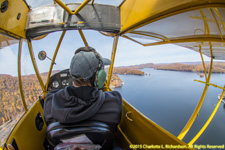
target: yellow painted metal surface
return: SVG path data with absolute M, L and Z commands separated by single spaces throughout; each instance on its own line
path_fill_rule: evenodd
M 201 97 L 198 104 L 195 109 L 195 110 L 187 123 L 181 132 L 178 136 L 178 138 L 182 140 L 187 133 L 191 127 L 195 120 L 198 115 L 203 103 L 208 89 L 208 85 L 206 84 Z M 213 62 L 212 47 L 211 48 L 211 60 L 210 67 L 209 71 L 208 76 L 205 76 L 206 80 L 207 78 L 206 83 L 208 83 L 210 82 L 211 73 L 212 73 Z M 205 66 L 204 69 L 206 69 Z M 205 71 L 206 73 L 206 70 Z
M 120 34 L 124 37 L 135 42 L 140 44 L 144 46 L 152 46 L 164 44 L 174 44 L 188 48 L 199 52 L 197 48 L 201 45 L 204 49 L 203 49 L 202 53 L 210 57 L 210 48 L 205 49 L 209 44 L 214 48 L 213 53 L 214 59 L 225 59 L 224 51 L 225 51 L 224 39 L 225 27 L 224 20 L 225 0 L 184 0 L 180 1 L 174 0 L 153 0 L 149 1 L 127 0 L 121 7 L 121 26 L 122 26 Z
M 119 127 L 121 134 L 125 136 L 124 139 L 130 140 L 128 141 L 121 141 L 120 145 L 128 145 L 126 146 L 132 149 L 150 149 L 151 146 L 155 146 L 155 148 L 152 147 L 151 149 L 167 148 L 168 149 L 177 149 L 175 148 L 170 148 L 171 145 L 178 145 L 181 147 L 178 149 L 183 149 L 187 148 L 188 150 L 188 145 L 155 123 L 143 115 L 134 108 L 124 100 L 123 103 L 122 119 L 120 124 Z
M 60 5 L 63 9 L 69 13 L 69 14 L 74 15 L 78 14 L 78 13 L 84 6 L 85 8 L 85 4 L 86 5 L 92 0 L 86 0 L 74 11 L 70 10 L 61 0 L 53 0 Z
M 198 139 L 208 126 L 210 122 L 211 122 L 217 111 L 220 105 L 224 95 L 225 90 L 224 92 L 224 89 L 219 100 L 217 104 L 212 113 L 207 121 L 201 129 L 196 135 L 188 144 L 189 145 L 191 145 Z M 225 86 L 224 87 L 225 89 Z
M 154 0 L 148 1 L 150 0 L 145 0 L 139 1 L 141 0 L 127 0 L 129 1 L 125 1 L 123 5 L 121 7 L 121 24 L 122 26 L 121 31 L 125 31 L 137 24 L 144 23 L 142 22 L 152 16 L 157 15 L 160 17 L 160 12 L 163 12 L 169 9 L 179 5 L 184 4 L 191 1 L 192 0 L 183 0 L 185 1 L 176 0 L 170 1 L 172 0 Z
M 203 56 L 202 51 L 202 46 L 200 44 L 199 48 L 199 52 L 201 57 L 202 63 L 204 70 L 205 78 L 206 82 L 208 80 L 206 68 Z
M 19 42 L 19 40 L 11 38 L 11 37 L 5 35 L 7 34 L 2 35 L 4 34 L 0 34 L 0 50 L 5 47 L 8 46 L 15 44 Z M 1 28 L 0 31 L 1 33 Z
M 112 75 L 114 64 L 116 53 L 118 43 L 119 37 L 120 36 L 115 36 L 114 39 L 113 48 L 112 49 L 111 60 L 111 64 L 109 68 L 107 80 L 106 87 L 109 88 L 110 83 Z
M 41 105 L 39 101 L 36 101 L 34 105 L 29 109 L 27 113 L 23 115 L 23 116 L 18 122 L 11 134 L 9 138 L 8 140 L 7 138 L 6 144 L 11 144 L 11 143 L 14 138 L 16 142 L 19 150 L 44 150 L 43 143 L 45 137 L 46 129 L 46 125 L 45 123 L 41 131 L 37 130 L 35 123 L 35 119 L 37 114 L 40 112 L 43 119 L 43 110 Z M 3 149 L 6 150 L 6 148 Z
M 148 44 L 144 44 L 144 46 L 152 46 L 166 44 L 174 44 L 179 45 L 179 43 L 189 43 L 190 41 L 190 44 L 189 45 L 193 44 L 191 42 L 209 42 L 209 41 L 213 42 L 217 43 L 215 42 L 225 43 L 225 41 L 223 41 L 219 38 L 209 37 L 204 38 L 202 37 L 188 37 L 186 38 L 175 39 L 173 40 L 167 41 L 157 42 Z
M 30 55 L 34 69 L 39 82 L 44 93 L 45 91 L 46 93 L 46 91 L 43 80 L 42 79 L 39 72 L 36 62 L 33 50 L 31 41 L 28 40 L 28 44 Z
M 225 88 L 217 85 L 215 84 L 209 83 L 199 80 L 193 80 L 195 81 L 206 84 L 207 85 L 213 86 L 217 88 L 221 89 L 225 91 Z
M 205 6 L 220 6 L 220 4 L 225 4 L 224 0 L 179 0 L 126 0 L 121 6 L 121 34 L 125 37 L 134 41 L 136 40 L 122 34 L 130 32 L 134 34 L 146 36 L 162 40 L 157 43 L 143 44 L 142 45 L 147 46 L 172 43 L 187 43 L 190 45 L 191 42 L 202 43 L 208 41 L 224 44 L 223 30 L 219 28 L 222 17 L 217 8 L 209 9 L 219 30 L 219 37 L 203 37 L 194 35 L 190 36 L 186 36 L 169 40 L 166 37 L 160 38 L 161 35 L 156 33 L 138 32 L 133 30 L 149 23 L 151 23 L 167 17 L 198 8 L 205 8 Z M 151 149 L 165 148 L 168 149 L 176 149 L 178 148 L 166 148 L 166 146 L 175 145 L 183 146 L 185 150 L 189 146 L 182 141 L 181 141 L 193 123 L 200 109 L 206 94 L 212 69 L 213 55 L 212 47 L 210 42 L 211 60 L 211 64 L 209 76 L 205 75 L 206 79 L 206 85 L 199 103 L 195 111 L 184 129 L 178 137 L 178 138 L 171 134 L 155 123 L 144 116 L 124 100 L 123 106 L 122 119 L 118 128 L 119 130 L 118 136 L 122 146 L 123 147 L 135 149 L 150 149 L 151 145 L 156 147 Z M 30 110 L 27 111 L 18 123 L 7 142 L 11 144 L 13 137 L 16 141 L 19 149 L 43 149 L 43 141 L 45 134 L 46 124 L 41 131 L 38 131 L 35 126 L 35 118 L 38 112 L 41 112 L 43 118 L 43 111 L 39 102 L 37 101 Z M 4 13 L 0 13 L 0 32 L 6 33 L 9 32 L 9 35 L 16 35 L 16 37 L 25 37 L 25 29 L 26 18 L 25 16 L 28 11 L 27 7 L 23 1 L 9 0 L 9 9 Z M 110 91 L 109 86 L 112 73 L 118 40 L 119 36 L 115 36 L 112 57 L 112 64 L 109 69 L 108 78 L 106 89 Z M 46 93 L 48 82 L 45 87 L 38 70 L 33 53 L 32 46 L 30 42 L 27 43 L 30 48 L 30 53 L 35 70 L 43 91 Z M 188 145 L 190 145 L 194 143 L 196 139 L 200 136 L 212 119 L 221 101 L 224 91 L 221 98 L 211 116 L 204 126 Z M 91 0 L 85 0 L 79 8 L 74 12 L 73 12 L 64 4 L 59 0 L 54 0 L 59 4 L 68 12 L 71 14 L 75 14 Z M 200 10 L 204 24 L 204 34 L 210 34 L 210 29 L 206 19 L 202 10 Z M 64 31 L 54 54 L 54 61 L 65 31 Z M 81 30 L 79 30 L 80 33 L 85 45 L 88 45 L 86 40 Z M 51 73 L 52 67 L 51 65 L 48 76 L 48 81 Z M 199 16 L 192 16 L 192 19 L 199 19 Z M 18 13 L 21 13 L 20 20 L 17 19 Z M 222 24 L 223 29 L 225 30 L 224 24 Z M 219 15 L 219 19 L 215 17 Z M 4 0 L 0 0 L 1 3 Z M 202 55 L 201 50 L 199 51 Z
M 23 0 L 8 0 L 8 11 L 7 9 L 4 13 L 0 12 L 0 29 L 7 31 L 8 34 L 11 35 L 15 34 L 16 35 L 20 37 L 26 38 L 25 37 L 25 28 L 26 24 L 27 14 L 29 10 L 27 6 L 24 2 Z M 6 0 L 0 0 L 0 4 L 4 1 Z M 18 18 L 20 19 L 17 19 Z
M 24 95 L 22 83 L 21 70 L 21 60 L 22 46 L 22 39 L 20 39 L 18 53 L 18 77 L 19 83 L 20 93 L 23 104 L 25 111 L 26 113 L 28 111 Z
M 196 0 L 146 0 L 126 0 L 121 7 L 121 33 L 124 33 L 135 29 L 144 25 L 172 15 L 175 15 L 180 13 L 198 8 L 209 6 L 216 6 L 220 7 L 220 5 L 225 4 L 225 0 L 200 0 L 202 1 Z
M 66 32 L 67 31 L 63 31 L 57 45 L 55 52 L 54 51 L 54 56 L 53 56 L 51 65 L 49 69 L 48 75 L 45 88 L 45 91 L 49 90 L 47 89 L 49 84 L 50 77 L 52 72 L 53 66 L 55 62 L 56 57 L 58 53 L 58 51 L 62 42 L 63 39 Z M 48 94 L 46 93 L 45 93 L 46 95 Z
M 81 37 L 83 41 L 85 46 L 88 47 L 88 43 L 84 35 L 82 30 L 78 29 L 80 30 L 78 30 Z

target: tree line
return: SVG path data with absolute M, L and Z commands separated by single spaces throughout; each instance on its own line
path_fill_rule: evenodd
M 171 64 L 163 64 L 155 65 L 155 67 L 154 68 L 158 70 L 164 70 L 181 71 L 194 72 L 198 72 L 203 73 L 204 71 L 203 65 L 201 64 L 193 64 L 195 65 L 189 64 L 173 63 Z M 214 65 L 213 66 L 212 73 L 225 73 L 225 63 L 221 62 L 216 62 L 212 64 Z M 206 63 L 206 69 L 208 73 L 210 67 L 210 63 Z
M 195 72 L 203 73 L 204 71 L 204 69 L 202 63 L 198 62 L 193 62 L 195 63 L 175 63 L 157 64 L 149 63 L 137 65 L 126 66 L 120 67 L 115 67 L 113 71 L 114 73 L 123 74 L 131 71 L 127 71 L 127 70 L 132 69 L 134 73 L 135 72 L 141 71 L 137 69 L 149 68 L 153 68 L 157 70 L 167 70 L 178 71 Z M 225 73 L 225 62 L 214 62 L 212 72 L 215 73 Z M 210 67 L 210 63 L 205 63 L 206 69 L 208 73 Z M 144 73 L 139 73 L 142 74 Z
M 140 70 L 135 69 L 137 68 L 133 68 L 129 67 L 131 68 L 127 67 L 128 68 L 120 67 L 122 68 L 118 67 L 113 69 L 113 74 L 117 74 L 128 75 L 132 75 L 130 74 L 135 75 L 144 75 L 144 72 Z

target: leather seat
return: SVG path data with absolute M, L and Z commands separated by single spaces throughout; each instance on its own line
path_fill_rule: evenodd
M 106 124 L 101 122 L 91 121 L 87 121 L 83 122 L 74 124 L 61 124 L 58 122 L 51 123 L 47 128 L 46 133 L 47 134 L 46 137 L 51 146 L 55 147 L 57 145 L 64 142 L 61 142 L 66 139 L 71 139 L 80 135 L 84 135 L 85 134 L 93 143 L 94 144 L 99 144 L 102 148 L 100 149 L 105 150 L 109 150 L 113 148 L 114 138 L 114 134 L 110 127 Z

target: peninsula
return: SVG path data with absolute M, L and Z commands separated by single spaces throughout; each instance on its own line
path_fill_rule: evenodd
M 129 75 L 144 75 L 144 72 L 140 70 L 137 69 L 139 68 L 131 67 L 117 67 L 113 69 L 113 74 Z
M 145 73 L 142 71 L 137 69 L 139 69 L 138 67 L 130 66 L 128 67 L 116 67 L 113 69 L 113 73 L 111 78 L 110 85 L 111 88 L 117 88 L 122 86 L 123 85 L 123 81 L 118 75 L 118 74 L 121 75 L 139 75 L 143 76 Z M 108 68 L 107 67 L 106 72 L 108 72 Z
M 113 88 L 117 88 L 122 86 L 123 85 L 123 81 L 118 75 L 114 74 L 113 73 L 111 79 L 110 83 L 110 87 Z

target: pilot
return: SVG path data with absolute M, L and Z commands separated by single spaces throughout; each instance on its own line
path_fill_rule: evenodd
M 90 47 L 82 47 L 77 49 L 71 61 L 69 72 L 74 83 L 74 86 L 68 86 L 64 89 L 51 91 L 47 94 L 44 105 L 44 118 L 48 126 L 51 122 L 58 122 L 68 124 L 72 124 L 84 121 L 85 120 L 98 121 L 103 122 L 107 124 L 115 130 L 121 119 L 122 101 L 122 97 L 118 91 L 114 91 L 104 92 L 101 90 L 104 86 L 106 79 L 106 73 L 104 69 L 104 65 L 110 65 L 111 61 L 108 59 L 102 57 L 94 48 Z

